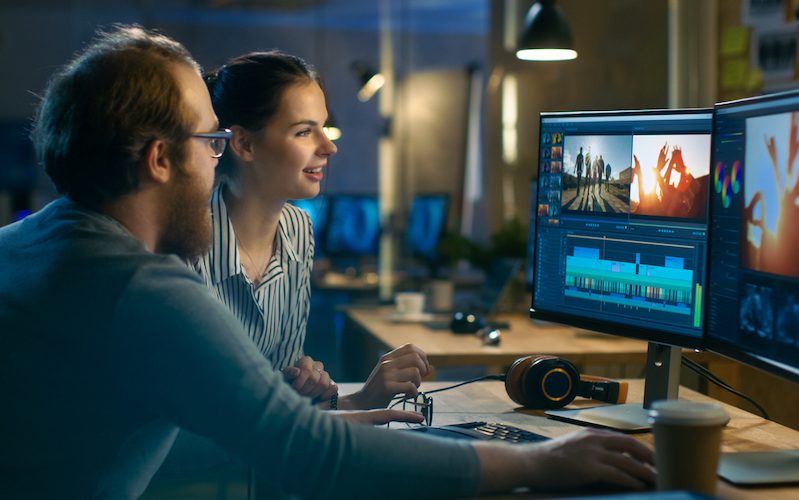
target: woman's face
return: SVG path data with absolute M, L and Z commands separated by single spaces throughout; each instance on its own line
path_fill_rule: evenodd
M 324 94 L 316 82 L 293 84 L 284 91 L 277 111 L 262 130 L 252 135 L 252 163 L 245 181 L 255 182 L 260 193 L 272 200 L 304 199 L 316 196 L 319 192 L 328 158 L 337 152 L 337 148 L 324 134 L 323 127 L 327 119 L 327 112 Z

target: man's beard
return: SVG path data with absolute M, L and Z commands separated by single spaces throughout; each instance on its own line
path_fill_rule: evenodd
M 181 170 L 177 168 L 178 176 L 172 198 L 168 207 L 169 212 L 166 227 L 157 250 L 161 253 L 175 254 L 185 260 L 194 260 L 208 250 L 211 243 L 211 224 L 209 204 L 210 193 L 200 185 L 199 179 L 191 177 Z

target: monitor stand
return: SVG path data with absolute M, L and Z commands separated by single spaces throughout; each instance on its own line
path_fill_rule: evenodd
M 665 399 L 674 399 L 678 397 L 681 349 L 677 347 L 650 342 L 648 348 L 645 381 L 644 402 L 613 405 L 606 405 L 583 409 L 565 410 L 551 410 L 544 412 L 551 418 L 578 424 L 608 428 L 630 433 L 639 432 L 646 432 L 652 429 L 648 419 L 648 409 L 654 401 Z
M 755 486 L 759 485 L 799 483 L 799 450 L 777 450 L 773 451 L 751 452 L 736 452 L 722 453 L 719 462 L 718 475 L 729 482 L 738 485 Z

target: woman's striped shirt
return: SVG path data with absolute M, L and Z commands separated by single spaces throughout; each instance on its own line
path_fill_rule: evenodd
M 310 276 L 313 263 L 314 245 L 312 224 L 308 215 L 300 209 L 285 203 L 280 216 L 273 254 L 261 283 L 256 288 L 246 276 L 239 253 L 235 233 L 222 194 L 225 184 L 221 184 L 214 190 L 211 200 L 211 210 L 213 234 L 210 250 L 195 265 L 196 270 L 202 275 L 207 285 L 241 322 L 249 336 L 275 369 L 279 370 L 294 363 L 302 354 L 310 303 Z

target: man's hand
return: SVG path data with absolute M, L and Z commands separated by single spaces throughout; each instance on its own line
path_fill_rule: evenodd
M 285 367 L 282 371 L 285 379 L 299 394 L 313 399 L 318 398 L 323 400 L 330 399 L 338 390 L 337 386 L 324 369 L 324 365 L 308 356 L 304 356 L 293 365 Z
M 589 485 L 600 483 L 638 490 L 652 487 L 655 481 L 654 454 L 648 447 L 631 437 L 616 432 L 593 429 L 587 429 L 542 443 L 526 446 L 502 446 L 480 443 L 475 445 L 481 464 L 482 492 L 507 491 L 515 487 L 526 486 L 547 490 L 575 489 Z
M 338 410 L 329 412 L 352 423 L 372 425 L 384 425 L 390 422 L 405 422 L 418 424 L 423 422 L 424 418 L 422 414 L 414 412 L 390 409 L 377 409 L 373 410 L 366 410 L 344 411 Z
M 403 394 L 408 397 L 416 396 L 423 377 L 429 374 L 432 368 L 428 362 L 426 354 L 418 347 L 412 344 L 406 344 L 382 356 L 370 375 L 361 391 L 351 395 L 345 396 L 339 399 L 339 408 L 346 409 L 369 409 L 385 407 L 398 394 Z

